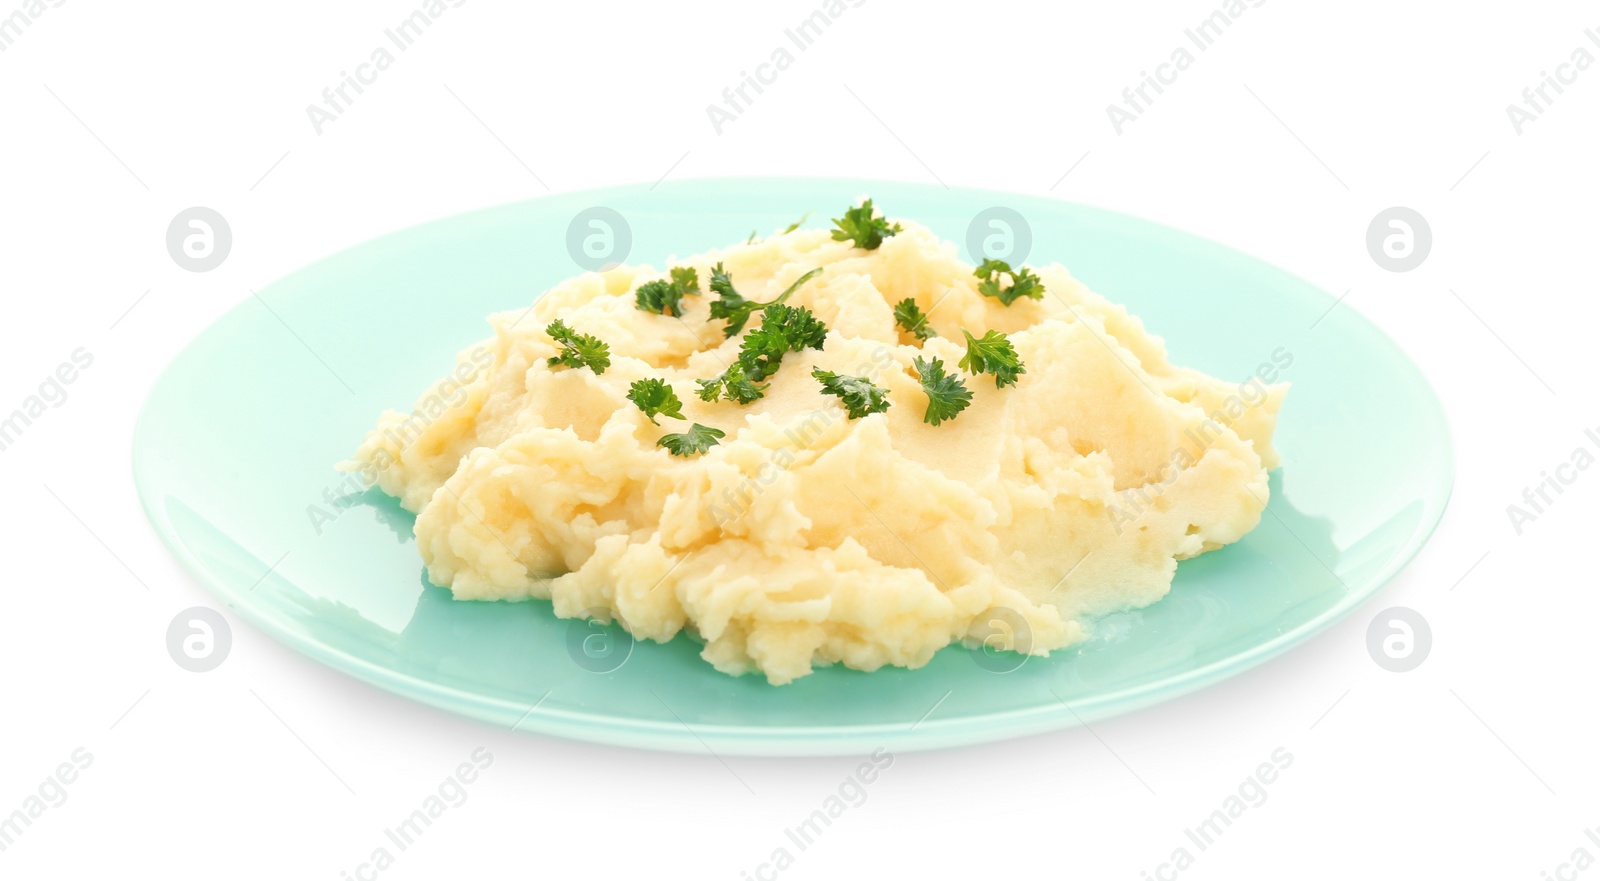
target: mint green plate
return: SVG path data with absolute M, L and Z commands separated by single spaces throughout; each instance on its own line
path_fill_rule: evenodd
M 259 292 L 200 335 L 157 381 L 138 423 L 132 454 L 137 487 L 157 532 L 187 568 L 237 614 L 311 657 L 391 691 L 492 724 L 596 742 L 719 754 L 832 754 L 931 748 L 1008 738 L 1090 722 L 1194 691 L 1281 654 L 1359 606 L 1414 556 L 1443 513 L 1453 477 L 1446 419 L 1424 378 L 1388 338 L 1351 309 L 1284 271 L 1213 243 L 1129 216 L 1042 198 L 899 183 L 806 179 L 691 180 L 554 196 L 449 218 L 387 236 L 328 258 Z M 1273 475 L 1271 505 L 1259 528 L 1235 545 L 1181 564 L 1170 595 L 1154 606 L 1101 619 L 1093 640 L 1045 659 L 946 648 L 922 669 L 862 673 L 834 666 L 784 687 L 713 671 L 689 638 L 630 646 L 626 633 L 556 618 L 547 603 L 459 603 L 424 578 L 408 514 L 382 495 L 345 484 L 331 464 L 347 457 L 383 408 L 409 409 L 418 391 L 450 369 L 454 352 L 487 335 L 486 314 L 529 304 L 546 287 L 578 271 L 567 249 L 567 225 L 578 212 L 596 205 L 621 211 L 632 231 L 630 261 L 655 263 L 780 228 L 808 209 L 819 226 L 865 192 L 891 214 L 917 219 L 959 244 L 977 212 L 1000 205 L 1022 212 L 1032 230 L 1031 263 L 1061 261 L 1091 287 L 1124 304 L 1167 340 L 1173 361 L 1241 382 L 1281 347 L 1294 357 L 1282 377 L 1294 383 L 1276 435 L 1284 466 Z

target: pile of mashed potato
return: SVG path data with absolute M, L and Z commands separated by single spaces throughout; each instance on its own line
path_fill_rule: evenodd
M 1041 655 L 1083 639 L 1089 618 L 1158 601 L 1168 591 L 1178 561 L 1236 541 L 1258 523 L 1277 458 L 1269 440 L 1287 386 L 1225 381 L 1167 363 L 1163 343 L 1121 307 L 1090 291 L 1058 264 L 1035 269 L 1047 293 L 1006 306 L 979 294 L 972 266 L 925 228 L 900 218 L 905 230 L 869 252 L 820 230 L 799 230 L 669 263 L 698 269 L 701 293 L 683 298 L 682 318 L 636 309 L 633 289 L 667 270 L 626 266 L 576 277 L 547 291 L 533 306 L 490 316 L 493 338 L 461 354 L 457 370 L 423 395 L 413 413 L 386 412 L 346 468 L 361 469 L 417 516 L 414 532 L 431 580 L 463 600 L 551 600 L 557 615 L 616 620 L 636 637 L 667 641 L 685 629 L 704 644 L 703 659 L 730 675 L 758 670 L 780 685 L 833 662 L 868 672 L 886 664 L 916 668 L 955 640 Z M 763 398 L 749 405 L 699 399 L 695 379 L 716 376 L 735 361 L 741 341 L 708 316 L 710 268 L 720 261 L 744 297 L 770 301 L 809 269 L 822 268 L 786 301 L 812 310 L 829 328 L 823 348 L 787 354 Z M 917 355 L 939 357 L 974 393 L 970 407 L 937 427 L 924 423 L 925 396 L 911 364 Z M 962 330 L 1007 333 L 1027 371 L 1006 388 L 956 368 L 966 350 Z M 813 368 L 866 377 L 889 391 L 890 409 L 855 419 L 810 376 Z M 546 364 L 558 350 L 544 329 L 556 319 L 611 346 L 604 374 Z M 659 427 L 625 397 L 632 381 L 665 378 L 682 401 L 684 421 L 661 417 Z M 700 456 L 672 456 L 656 442 L 693 421 L 724 430 L 727 437 Z M 896 327 L 891 306 L 912 297 L 938 335 L 923 342 Z

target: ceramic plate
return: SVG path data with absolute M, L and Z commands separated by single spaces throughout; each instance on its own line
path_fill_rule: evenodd
M 832 754 L 929 748 L 1001 739 L 1089 722 L 1191 692 L 1281 654 L 1359 606 L 1413 557 L 1442 515 L 1453 478 L 1448 430 L 1436 399 L 1418 369 L 1375 326 L 1311 285 L 1256 259 L 1173 229 L 1111 212 L 1042 198 L 899 183 L 802 179 L 743 179 L 675 182 L 555 196 L 466 214 L 402 231 L 335 255 L 258 292 L 201 334 L 172 364 L 152 390 L 136 430 L 132 462 L 143 504 L 157 531 L 185 566 L 233 611 L 294 648 L 354 676 L 421 702 L 509 728 L 613 744 L 723 754 Z M 1094 289 L 1127 306 L 1167 341 L 1173 362 L 1243 382 L 1279 349 L 1294 359 L 1281 377 L 1294 383 L 1276 434 L 1284 465 L 1273 476 L 1269 511 L 1244 541 L 1180 564 L 1170 596 L 1150 607 L 1101 619 L 1092 640 L 1043 660 L 948 647 L 920 670 L 826 668 L 785 687 L 770 687 L 761 676 L 728 677 L 704 663 L 691 639 L 632 645 L 624 631 L 556 618 L 547 603 L 461 603 L 425 581 L 408 514 L 376 491 L 360 492 L 335 471 L 384 408 L 409 409 L 420 389 L 449 370 L 456 351 L 488 335 L 485 315 L 522 306 L 579 269 L 569 249 L 569 224 L 586 208 L 608 207 L 626 220 L 608 239 L 632 261 L 656 264 L 782 227 L 807 210 L 818 226 L 864 193 L 891 214 L 917 219 L 969 253 L 968 230 L 979 213 L 998 206 L 1021 213 L 1031 235 L 1028 263 L 1062 262 Z

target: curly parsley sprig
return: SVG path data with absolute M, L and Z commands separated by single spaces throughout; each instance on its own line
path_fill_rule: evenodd
M 695 380 L 700 389 L 697 394 L 702 401 L 713 402 L 725 398 L 741 405 L 747 405 L 763 397 L 768 384 L 753 382 L 737 363 L 728 368 L 725 372 L 715 377 Z
M 681 412 L 682 403 L 671 386 L 660 378 L 647 378 L 638 380 L 632 383 L 626 396 L 631 401 L 650 419 L 653 424 L 659 425 L 655 417 L 659 414 L 679 419 L 684 418 Z
M 857 419 L 872 413 L 883 413 L 889 408 L 888 389 L 877 386 L 865 377 L 845 375 L 814 368 L 811 375 L 821 383 L 823 394 L 838 396 L 847 409 L 849 419 Z
M 708 287 L 718 297 L 710 305 L 710 318 L 725 320 L 724 338 L 732 338 L 742 330 L 754 312 L 772 305 L 781 304 L 803 284 L 821 272 L 821 268 L 814 268 L 797 278 L 789 287 L 773 300 L 765 303 L 747 299 L 736 290 L 730 276 L 719 261 L 712 269 Z
M 1009 306 L 1018 299 L 1026 297 L 1035 300 L 1042 299 L 1044 292 L 1042 281 L 1024 266 L 1014 270 L 1007 262 L 996 259 L 987 259 L 975 269 L 974 276 L 981 279 L 977 287 L 982 296 L 996 298 L 1005 306 Z M 1003 284 L 1009 276 L 1010 285 Z
M 669 272 L 670 279 L 657 279 L 641 285 L 635 292 L 636 308 L 642 311 L 681 317 L 683 297 L 700 294 L 700 284 L 697 270 L 693 267 L 674 267 Z
M 665 447 L 671 455 L 685 457 L 707 452 L 709 448 L 718 444 L 725 434 L 722 430 L 694 422 L 686 432 L 665 435 L 657 441 L 657 446 Z
M 922 388 L 929 400 L 924 416 L 925 423 L 936 426 L 943 421 L 951 420 L 970 405 L 973 395 L 958 375 L 946 374 L 942 360 L 936 357 L 928 361 L 917 355 L 913 361 Z
M 602 374 L 610 364 L 609 346 L 594 336 L 576 333 L 558 318 L 546 327 L 545 332 L 559 347 L 558 355 L 547 359 L 548 366 L 587 367 L 597 375 Z
M 874 250 L 881 246 L 885 239 L 903 231 L 899 223 L 890 224 L 886 218 L 874 215 L 873 201 L 869 198 L 856 207 L 847 209 L 842 218 L 832 219 L 837 228 L 831 233 L 834 241 L 852 241 L 855 247 L 867 250 Z
M 742 405 L 763 397 L 767 385 L 764 381 L 776 373 L 784 354 L 809 348 L 821 350 L 828 330 L 827 326 L 806 307 L 792 307 L 776 302 L 765 307 L 762 313 L 762 324 L 743 338 L 739 357 L 724 373 L 714 378 L 697 380 L 700 398 L 710 403 L 724 397 Z
M 893 306 L 893 314 L 896 325 L 901 329 L 922 341 L 938 336 L 937 332 L 928 324 L 928 316 L 921 311 L 914 299 L 908 297 Z
M 966 354 L 959 362 L 959 366 L 974 376 L 987 373 L 994 376 L 997 388 L 1016 384 L 1018 376 L 1026 371 L 1017 353 L 1005 334 L 990 329 L 982 338 L 974 338 L 971 333 L 963 329 L 968 348 Z
M 636 405 L 654 424 L 659 425 L 655 417 L 661 415 L 682 420 L 686 418 L 681 411 L 682 403 L 670 385 L 660 378 L 644 378 L 632 383 L 626 397 Z M 717 445 L 725 435 L 725 431 L 697 423 L 691 423 L 690 427 L 682 433 L 671 433 L 664 435 L 656 442 L 657 446 L 666 448 L 670 455 L 684 457 L 704 453 L 711 447 Z

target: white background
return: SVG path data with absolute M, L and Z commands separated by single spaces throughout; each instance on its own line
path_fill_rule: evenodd
M 1505 510 L 1600 425 L 1593 389 L 1599 68 L 1587 71 L 1518 135 L 1504 109 L 1600 29 L 1600 12 L 1579 2 L 1493 7 L 1377 2 L 1253 6 L 1120 136 L 1104 110 L 1218 6 L 1210 0 L 1131 4 L 916 4 L 874 0 L 848 10 L 745 114 L 718 136 L 704 111 L 817 6 L 813 3 L 466 4 L 448 11 L 320 136 L 305 112 L 419 3 L 119 4 L 74 1 L 46 9 L 0 56 L 1 411 L 16 407 L 77 346 L 95 356 L 64 402 L 1 454 L 8 600 L 0 624 L 4 747 L 0 815 L 15 809 L 79 746 L 95 762 L 0 857 L 0 877 L 118 877 L 146 865 L 169 877 L 343 878 L 476 747 L 495 756 L 463 806 L 449 812 L 380 877 L 745 877 L 841 782 L 857 759 L 769 760 L 652 754 L 511 734 L 410 704 L 306 660 L 234 618 L 232 656 L 211 674 L 183 672 L 166 655 L 164 630 L 178 610 L 213 602 L 160 545 L 137 506 L 128 465 L 132 421 L 157 372 L 202 328 L 265 284 L 313 260 L 396 228 L 485 205 L 616 183 L 726 175 L 809 174 L 903 179 L 1045 194 L 1143 215 L 1248 251 L 1338 294 L 1396 338 L 1432 380 L 1452 419 L 1458 463 L 1456 492 L 1437 536 L 1379 598 L 1316 639 L 1262 668 L 1181 700 L 1082 729 L 948 752 L 903 755 L 782 878 L 1014 876 L 1143 879 L 1277 747 L 1296 760 L 1254 807 L 1180 877 L 1552 877 L 1600 820 L 1594 740 L 1597 468 L 1518 536 Z M 168 221 L 191 204 L 217 208 L 233 226 L 234 251 L 216 271 L 194 275 L 175 266 L 163 244 Z M 1427 262 L 1408 274 L 1380 270 L 1363 244 L 1368 221 L 1392 204 L 1422 211 L 1436 240 Z M 1367 656 L 1367 623 L 1391 605 L 1414 607 L 1433 625 L 1433 653 L 1416 672 L 1389 674 Z

